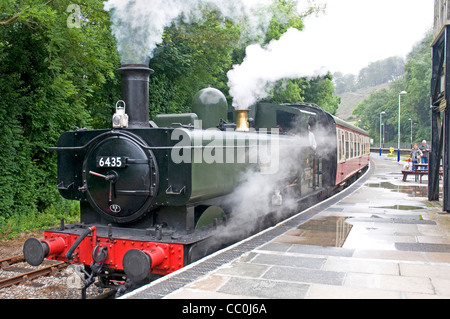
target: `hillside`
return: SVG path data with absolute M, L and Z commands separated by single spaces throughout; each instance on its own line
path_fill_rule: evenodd
M 341 103 L 338 108 L 337 115 L 340 118 L 344 120 L 351 120 L 353 116 L 352 113 L 355 108 L 363 101 L 369 97 L 372 92 L 381 90 L 389 87 L 389 83 L 385 83 L 374 87 L 371 87 L 360 89 L 354 92 L 347 92 L 339 94 L 338 96 L 341 97 Z

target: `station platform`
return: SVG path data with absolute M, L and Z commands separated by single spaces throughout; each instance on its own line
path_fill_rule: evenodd
M 401 165 L 383 155 L 371 154 L 371 169 L 357 182 L 339 194 L 265 231 L 205 258 L 177 272 L 121 297 L 121 299 L 265 299 L 403 299 L 450 298 L 450 215 L 442 214 L 442 207 L 439 202 L 428 202 L 426 176 L 422 184 L 412 181 L 402 182 Z

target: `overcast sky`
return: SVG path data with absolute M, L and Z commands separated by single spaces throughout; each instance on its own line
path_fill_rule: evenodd
M 356 74 L 371 62 L 398 55 L 404 57 L 410 52 L 415 44 L 422 39 L 427 31 L 432 28 L 434 16 L 434 0 L 315 0 L 319 3 L 327 3 L 326 13 L 317 17 L 313 16 L 306 19 L 304 29 L 305 45 L 315 51 L 321 50 L 320 58 L 325 60 L 322 64 L 331 71 Z M 307 4 L 308 0 L 300 0 L 301 3 Z

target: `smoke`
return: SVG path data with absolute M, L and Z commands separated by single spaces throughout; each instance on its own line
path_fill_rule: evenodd
M 301 154 L 309 151 L 308 141 L 305 137 L 295 136 L 280 136 L 280 142 L 278 151 L 279 159 L 278 171 L 268 174 L 255 168 L 250 168 L 246 170 L 240 178 L 239 186 L 227 198 L 225 202 L 219 205 L 226 208 L 231 215 L 223 232 L 219 232 L 215 239 L 219 243 L 228 243 L 245 238 L 257 231 L 283 219 L 298 208 L 298 188 L 303 181 L 301 175 L 302 169 Z
M 320 58 L 321 52 L 314 51 L 314 46 L 309 45 L 310 41 L 306 39 L 304 33 L 294 28 L 290 28 L 279 40 L 273 40 L 264 48 L 257 43 L 246 48 L 246 57 L 241 65 L 236 65 L 228 73 L 228 85 L 230 88 L 230 94 L 233 98 L 233 106 L 238 109 L 247 109 L 258 101 L 268 96 L 270 90 L 278 80 L 285 79 L 294 79 L 304 77 L 312 77 L 326 74 L 327 71 L 321 62 L 325 60 Z
M 256 34 L 265 32 L 272 16 L 270 10 L 266 10 L 273 0 L 152 0 L 109 0 L 104 3 L 104 9 L 111 12 L 112 32 L 116 38 L 119 53 L 122 59 L 122 64 L 148 64 L 158 44 L 162 43 L 164 29 L 174 23 L 178 18 L 182 18 L 184 22 L 200 22 L 203 18 L 202 9 L 206 6 L 210 6 L 219 12 L 223 17 L 235 22 L 245 22 L 248 32 Z
M 240 23 L 243 29 L 242 38 L 263 39 L 273 16 L 273 0 L 143 0 L 109 0 L 104 3 L 104 9 L 110 12 L 112 24 L 112 32 L 116 38 L 122 64 L 148 64 L 153 55 L 156 48 L 163 40 L 164 29 L 181 19 L 187 23 L 202 21 L 205 7 L 216 10 L 224 17 L 235 23 Z M 315 44 L 319 39 L 307 39 L 305 34 L 291 27 L 279 40 L 273 40 L 264 48 L 258 44 L 250 45 L 246 50 L 246 57 L 242 65 L 236 65 L 228 73 L 230 94 L 233 98 L 233 106 L 239 109 L 246 109 L 258 101 L 268 96 L 270 90 L 278 80 L 323 75 L 325 71 L 320 62 L 326 59 L 325 53 L 314 51 Z M 323 60 L 317 55 L 323 54 Z
M 253 168 L 248 169 L 241 177 L 238 186 L 222 205 L 228 208 L 231 217 L 223 234 L 217 238 L 217 242 L 244 238 L 252 234 L 257 227 L 267 228 L 267 223 L 278 222 L 297 212 L 301 207 L 299 202 L 303 196 L 310 194 L 314 191 L 314 179 L 314 174 L 313 170 L 314 158 L 321 159 L 323 163 L 329 163 L 329 160 L 334 160 L 336 155 L 336 140 L 333 136 L 333 127 L 326 125 L 316 125 L 312 130 L 317 143 L 317 148 L 315 152 L 312 150 L 307 131 L 304 131 L 298 135 L 280 135 L 278 152 L 272 153 L 271 159 L 279 160 L 279 164 L 271 166 L 277 167 L 279 171 L 274 171 L 268 174 Z M 317 166 L 317 161 L 315 167 L 316 171 L 328 171 L 331 167 Z M 317 187 L 328 187 L 321 181 Z

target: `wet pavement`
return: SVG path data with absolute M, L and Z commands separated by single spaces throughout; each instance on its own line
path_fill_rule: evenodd
M 373 168 L 364 180 L 353 186 L 337 200 L 332 200 L 306 211 L 286 222 L 265 232 L 211 256 L 176 273 L 129 294 L 124 298 L 211 299 L 239 299 L 258 298 L 287 299 L 362 298 L 366 299 L 381 298 L 401 299 L 406 298 L 450 298 L 450 216 L 441 214 L 440 202 L 427 202 L 427 181 L 425 176 L 422 184 L 411 179 L 402 183 L 401 166 L 393 160 L 373 154 L 372 158 Z

